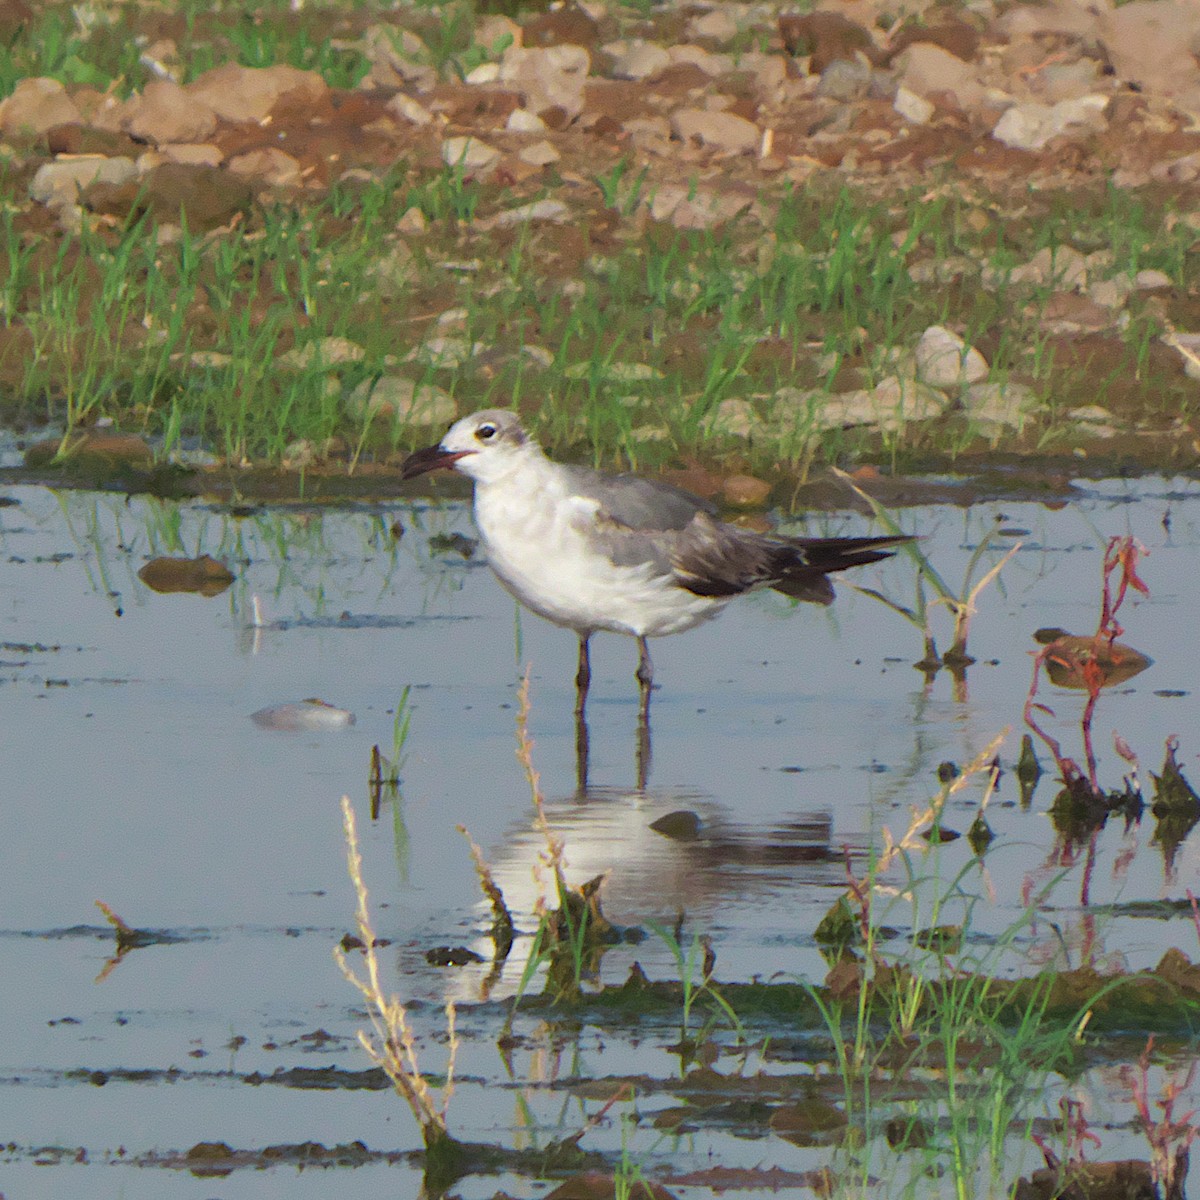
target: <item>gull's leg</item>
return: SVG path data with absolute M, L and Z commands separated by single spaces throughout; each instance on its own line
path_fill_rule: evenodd
M 583 714 L 591 679 L 589 647 L 590 633 L 579 635 L 579 644 L 578 667 L 575 680 L 576 690 L 576 700 L 575 713 L 578 718 Z
M 652 759 L 651 732 L 649 718 L 648 703 L 642 707 L 639 717 L 636 742 L 635 761 L 637 787 L 638 791 L 644 791 L 648 783 Z
M 641 716 L 643 721 L 648 722 L 649 707 L 653 676 L 653 667 L 646 636 L 638 638 L 639 646 L 639 660 L 636 676 L 640 686 Z
M 578 708 L 575 714 L 575 726 L 576 738 L 575 742 L 576 762 L 576 793 L 578 799 L 586 799 L 589 781 L 589 733 L 586 716 L 582 708 Z

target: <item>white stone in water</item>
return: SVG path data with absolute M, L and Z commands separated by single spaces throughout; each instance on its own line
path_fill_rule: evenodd
M 332 730 L 345 728 L 354 724 L 356 719 L 353 713 L 336 707 L 316 698 L 310 698 L 299 702 L 287 703 L 265 707 L 251 714 L 251 720 L 260 727 L 277 731 L 299 732 Z

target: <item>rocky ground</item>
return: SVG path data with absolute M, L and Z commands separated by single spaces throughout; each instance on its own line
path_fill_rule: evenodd
M 263 200 L 302 206 L 340 180 L 370 179 L 403 163 L 413 178 L 461 165 L 467 176 L 505 189 L 504 206 L 474 219 L 476 233 L 551 226 L 564 275 L 620 234 L 627 240 L 662 226 L 686 230 L 769 227 L 775 195 L 827 181 L 882 196 L 918 187 L 978 200 L 968 214 L 984 244 L 1027 215 L 1031 196 L 1053 195 L 1068 207 L 1105 188 L 1136 194 L 1163 214 L 1163 235 L 1200 229 L 1200 63 L 1200 7 L 1185 0 L 1102 2 L 907 4 L 901 10 L 880 0 L 821 0 L 811 12 L 750 3 L 624 7 L 573 2 L 514 17 L 465 9 L 452 27 L 445 8 L 294 12 L 255 16 L 255 24 L 304 27 L 306 37 L 362 64 L 354 87 L 332 87 L 317 70 L 226 62 L 195 75 L 192 48 L 201 35 L 220 43 L 222 16 L 119 9 L 147 79 L 130 94 L 38 76 L 21 78 L 0 106 L 0 129 L 9 153 L 8 181 L 23 237 L 117 227 L 150 208 L 164 243 L 181 220 L 192 232 L 243 229 Z M 1136 378 L 1111 408 L 1075 404 L 1073 421 L 1091 439 L 1118 438 L 1148 457 L 1194 458 L 1190 381 L 1200 377 L 1200 306 L 1188 280 L 1114 261 L 1092 234 L 1031 256 L 1015 270 L 1047 295 L 1037 318 L 1065 362 L 1100 360 L 1121 340 L 1134 301 L 1156 322 L 1144 365 L 1166 380 L 1173 399 L 1143 422 Z M 829 428 L 926 420 L 967 386 L 981 386 L 972 416 L 995 433 L 1018 432 L 1039 398 L 1015 376 L 1001 387 L 987 380 L 989 347 L 964 345 L 950 322 L 927 329 L 917 345 L 915 376 L 934 392 L 883 382 L 822 395 L 817 422 Z M 966 290 L 989 286 L 987 263 L 917 254 L 908 266 L 915 280 Z M 734 433 L 749 436 L 775 413 L 727 400 L 725 414 Z M 16 321 L 0 332 L 0 368 L 30 352 L 28 332 Z M 400 220 L 395 236 L 411 244 L 431 235 L 429 220 L 415 207 Z M 17 0 L 0 8 L 0 29 L 20 29 L 29 11 Z M 436 424 L 454 413 L 453 402 L 421 416 Z

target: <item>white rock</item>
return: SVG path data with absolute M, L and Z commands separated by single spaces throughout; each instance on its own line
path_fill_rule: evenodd
M 485 168 L 495 163 L 501 156 L 500 151 L 483 141 L 473 137 L 459 136 L 445 139 L 442 144 L 442 159 L 448 166 L 461 166 L 465 169 L 476 170 Z
M 591 65 L 590 55 L 584 46 L 562 44 L 543 48 L 508 47 L 500 63 L 499 81 L 520 91 L 524 98 L 526 108 L 538 114 L 552 107 L 560 107 L 572 120 L 582 112 L 584 87 Z
M 430 124 L 435 118 L 428 108 L 412 97 L 401 92 L 396 94 L 385 106 L 388 112 L 395 117 L 412 125 L 423 126 Z
M 1138 271 L 1135 277 L 1134 284 L 1137 290 L 1155 290 L 1163 288 L 1169 288 L 1173 286 L 1173 280 L 1164 272 L 1157 269 L 1144 269 Z
M 1010 429 L 1020 430 L 1037 407 L 1037 397 L 1031 389 L 1021 383 L 984 381 L 971 385 L 962 393 L 961 402 L 963 409 L 973 424 L 985 434 L 994 435 Z
M 978 351 L 970 347 L 956 334 L 942 326 L 933 326 L 926 329 L 919 340 L 915 350 L 916 370 L 919 379 L 935 387 L 954 387 L 975 382 L 986 377 L 989 369 L 987 362 Z
M 613 77 L 623 79 L 644 80 L 660 73 L 671 65 L 671 58 L 667 51 L 657 44 L 643 41 L 636 41 L 625 46 L 616 54 L 611 70 Z
M 671 119 L 672 130 L 677 137 L 686 142 L 695 139 L 705 146 L 731 153 L 746 153 L 756 151 L 760 144 L 761 132 L 756 124 L 733 113 L 703 109 L 683 109 L 675 112 Z
M 909 422 L 935 418 L 947 408 L 948 400 L 944 394 L 916 380 L 889 376 L 874 388 L 831 394 L 818 390 L 782 388 L 774 396 L 776 419 L 792 424 L 798 430 L 809 428 L 812 432 L 859 427 L 874 427 L 886 432 L 895 432 Z
M 545 122 L 534 113 L 524 108 L 517 108 L 510 113 L 505 127 L 508 132 L 522 134 L 546 133 L 547 128 Z
M 570 208 L 562 201 L 547 198 L 504 211 L 491 217 L 475 222 L 476 228 L 484 231 L 496 228 L 508 227 L 536 221 L 545 221 L 555 223 L 562 223 L 570 219 Z
M 260 727 L 277 731 L 300 732 L 334 730 L 348 727 L 356 723 L 353 712 L 338 708 L 318 699 L 311 698 L 299 702 L 280 704 L 261 709 L 251 715 L 251 720 Z
M 451 369 L 462 366 L 480 353 L 485 348 L 481 343 L 471 342 L 464 338 L 450 336 L 429 338 L 403 358 L 404 362 L 423 362 L 442 369 Z
M 927 124 L 933 116 L 935 109 L 932 103 L 903 86 L 897 89 L 893 105 L 894 110 L 907 121 L 914 124 Z
M 1103 130 L 1107 123 L 1105 114 L 1110 98 L 1097 93 L 1049 105 L 1033 102 L 1015 105 L 1006 110 L 994 128 L 992 135 L 995 139 L 1013 148 L 1027 150 L 1039 150 L 1058 136 L 1080 137 Z
M 920 96 L 928 98 L 940 93 L 951 94 L 963 111 L 975 111 L 985 106 L 986 93 L 976 74 L 976 68 L 940 47 L 931 43 L 919 42 L 907 47 L 892 63 L 899 85 Z
M 659 380 L 663 378 L 662 372 L 649 364 L 637 362 L 613 362 L 600 365 L 600 373 L 604 378 L 621 383 L 635 383 Z M 585 379 L 590 377 L 597 365 L 590 361 L 580 361 L 567 368 L 564 374 L 571 379 Z
M 453 397 L 444 390 L 429 383 L 418 383 L 402 376 L 384 375 L 376 380 L 364 380 L 350 394 L 347 400 L 347 412 L 359 417 L 391 416 L 399 423 L 438 426 L 449 424 L 457 415 L 457 406 Z
M 346 338 L 331 336 L 309 342 L 285 352 L 275 360 L 278 365 L 294 370 L 302 371 L 317 367 L 327 368 L 348 363 L 362 362 L 366 357 L 366 350 L 360 345 Z
M 464 83 L 471 85 L 485 85 L 499 81 L 500 71 L 500 63 L 484 62 L 473 69 L 464 77 Z
M 1046 247 L 1036 253 L 1030 261 L 1013 269 L 1008 278 L 1009 283 L 1029 283 L 1039 286 L 1055 285 L 1065 289 L 1072 289 L 1086 286 L 1088 275 L 1088 260 L 1083 254 L 1071 246 L 1061 245 L 1053 249 Z
M 1087 292 L 1088 298 L 1097 304 L 1114 311 L 1124 308 L 1132 288 L 1132 281 L 1124 274 L 1110 279 L 1097 281 L 1089 286 Z
M 720 8 L 716 8 L 690 20 L 687 27 L 688 36 L 698 38 L 707 38 L 722 42 L 730 40 L 737 35 L 738 27 L 732 16 Z
M 518 152 L 517 156 L 521 161 L 534 166 L 545 166 L 557 162 L 561 159 L 561 154 L 551 142 L 544 140 L 530 146 L 524 147 Z
M 765 426 L 751 402 L 745 398 L 731 397 L 720 402 L 713 414 L 711 421 L 712 432 L 742 438 L 751 438 L 765 431 Z
M 44 164 L 38 169 L 29 185 L 29 195 L 34 201 L 52 207 L 73 204 L 78 201 L 80 191 L 95 183 L 121 185 L 137 177 L 137 167 L 133 160 L 123 156 L 108 157 L 94 156 L 57 160 Z

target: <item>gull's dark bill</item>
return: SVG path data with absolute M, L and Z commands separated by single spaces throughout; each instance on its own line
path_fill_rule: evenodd
M 451 468 L 453 464 L 474 451 L 447 451 L 437 444 L 415 452 L 404 461 L 401 468 L 401 479 L 407 480 L 438 469 Z

